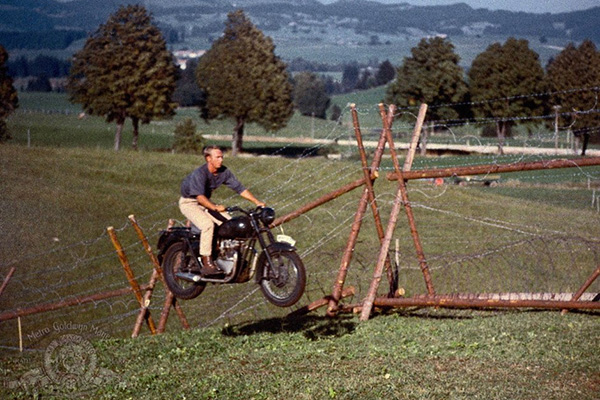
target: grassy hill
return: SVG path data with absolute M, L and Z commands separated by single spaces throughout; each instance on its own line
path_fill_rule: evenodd
M 561 317 L 559 313 L 520 312 L 496 313 L 454 312 L 429 310 L 393 313 L 379 316 L 366 323 L 357 323 L 356 318 L 348 316 L 332 320 L 318 317 L 309 317 L 293 321 L 271 318 L 246 323 L 130 340 L 114 339 L 95 342 L 91 353 L 97 356 L 97 370 L 102 372 L 100 383 L 73 387 L 69 395 L 97 399 L 132 398 L 163 399 L 418 399 L 596 399 L 600 386 L 600 356 L 596 350 L 598 316 L 572 313 Z M 42 354 L 27 355 L 2 359 L 1 379 L 9 383 L 43 365 Z M 49 385 L 37 390 L 42 398 L 65 398 L 65 385 Z M 8 390 L 5 386 L 0 392 L 4 399 L 28 398 L 33 393 L 22 389 Z
M 137 308 L 131 297 L 22 318 L 26 353 L 18 354 L 16 320 L 0 323 L 1 398 L 23 398 L 38 393 L 44 398 L 64 398 L 66 392 L 90 398 L 248 398 L 365 399 L 376 398 L 425 399 L 437 398 L 594 399 L 600 387 L 600 358 L 596 348 L 598 313 L 527 312 L 412 310 L 378 314 L 364 324 L 348 313 L 329 320 L 320 312 L 295 320 L 285 319 L 287 311 L 264 304 L 252 285 L 211 287 L 197 299 L 182 304 L 193 330 L 183 332 L 172 315 L 165 335 L 150 338 L 145 327 L 139 340 L 125 339 L 131 332 Z M 135 213 L 153 242 L 168 217 L 178 217 L 174 204 L 178 182 L 198 162 L 197 157 L 147 152 L 121 152 L 99 149 L 68 149 L 6 145 L 0 146 L 2 230 L 6 238 L 0 247 L 3 275 L 10 260 L 17 260 L 18 271 L 0 299 L 1 311 L 25 304 L 33 305 L 127 285 L 125 277 L 102 229 L 110 224 L 116 226 L 140 282 L 148 280 L 146 260 L 124 225 L 125 216 Z M 432 207 L 459 205 L 455 210 L 470 210 L 463 216 L 429 213 L 417 207 L 417 221 L 434 269 L 434 281 L 439 292 L 521 288 L 542 291 L 547 287 L 575 290 L 594 268 L 583 253 L 574 253 L 576 243 L 560 237 L 568 246 L 554 247 L 553 234 L 541 237 L 541 247 L 514 248 L 499 258 L 483 255 L 512 238 L 468 221 L 475 217 L 494 218 L 497 222 L 531 226 L 540 231 L 567 232 L 592 238 L 600 236 L 593 209 L 585 208 L 590 198 L 584 184 L 533 186 L 526 180 L 494 189 L 449 187 L 435 191 L 427 184 L 411 184 L 414 201 Z M 301 306 L 327 293 L 331 288 L 357 198 L 356 193 L 322 207 L 285 228 L 297 239 L 309 272 L 309 288 Z M 259 196 L 285 213 L 287 198 L 304 196 L 288 178 L 304 181 L 301 171 L 328 171 L 338 175 L 356 162 L 331 162 L 321 158 L 298 161 L 283 159 L 232 159 L 227 162 Z M 49 349 L 68 334 L 85 337 L 91 347 L 65 347 L 94 361 L 94 381 L 60 380 L 40 385 Z M 349 301 L 360 301 L 368 285 L 376 244 L 371 223 L 366 223 L 348 280 L 362 294 Z M 402 238 L 401 249 L 407 264 L 402 270 L 401 284 L 411 294 L 424 292 L 420 273 L 410 266 L 412 249 Z M 470 270 L 465 276 L 451 266 L 461 254 L 484 258 L 480 264 L 461 266 Z M 383 182 L 376 183 L 384 216 L 390 208 L 386 200 L 394 186 Z M 162 304 L 159 290 L 152 311 L 157 319 Z M 270 171 L 284 171 L 264 183 L 261 178 Z M 304 198 L 300 203 L 321 195 L 317 191 Z M 581 270 L 576 272 L 571 262 L 576 258 Z M 401 223 L 398 238 L 406 237 Z
M 330 320 L 320 311 L 299 319 L 284 318 L 291 311 L 331 293 L 360 194 L 355 190 L 283 226 L 283 231 L 298 240 L 298 247 L 308 271 L 308 290 L 296 308 L 282 310 L 265 303 L 255 284 L 211 286 L 198 298 L 181 304 L 193 330 L 182 331 L 175 316 L 170 316 L 166 335 L 151 337 L 145 327 L 137 340 L 129 339 L 139 306 L 131 295 L 0 322 L 0 398 L 64 398 L 191 398 L 424 399 L 437 398 L 594 399 L 600 389 L 600 356 L 597 350 L 598 313 L 469 311 L 415 310 L 380 312 L 365 324 L 349 313 Z M 54 97 L 38 98 L 23 96 L 22 104 L 44 104 L 46 110 L 70 109 L 68 113 L 27 112 L 15 114 L 9 122 L 16 139 L 0 147 L 0 228 L 5 238 L 0 243 L 0 277 L 5 277 L 10 266 L 18 269 L 0 298 L 0 312 L 126 287 L 126 277 L 104 229 L 114 225 L 140 283 L 148 282 L 151 266 L 126 218 L 135 214 L 153 246 L 169 218 L 181 219 L 176 204 L 180 179 L 202 162 L 200 157 L 153 150 L 169 148 L 175 121 L 161 121 L 142 128 L 143 151 L 110 151 L 115 127 L 95 118 L 77 119 L 78 110 Z M 498 187 L 444 185 L 436 187 L 427 181 L 409 182 L 411 203 L 438 293 L 523 291 L 530 292 L 574 292 L 592 272 L 600 258 L 598 212 L 589 201 L 599 190 L 600 166 L 591 168 L 536 171 L 503 175 Z M 262 151 L 271 157 L 226 158 L 227 164 L 250 189 L 283 215 L 363 175 L 359 160 L 352 154 L 338 161 L 320 157 L 278 157 L 290 145 Z M 367 292 L 379 246 L 370 214 L 366 215 L 347 280 L 357 293 L 345 302 L 358 304 Z M 395 235 L 393 256 L 398 259 L 400 284 L 410 296 L 425 292 L 405 218 L 401 213 Z M 414 168 L 540 160 L 536 157 L 418 157 Z M 386 224 L 397 186 L 381 178 L 376 181 L 377 201 Z M 352 127 L 315 120 L 315 137 L 349 137 Z M 311 132 L 311 119 L 296 117 L 286 135 Z M 161 311 L 164 294 L 159 284 L 150 309 L 156 321 Z M 86 361 L 90 375 L 70 374 L 59 365 L 85 367 L 68 358 Z M 225 189 L 215 195 L 224 204 L 245 204 Z M 377 119 L 376 106 L 364 104 L 360 117 Z M 81 336 L 84 342 L 60 342 L 68 335 Z M 201 129 L 230 129 L 225 125 L 212 124 Z M 382 171 L 391 169 L 390 158 L 384 159 Z M 176 120 L 196 113 L 185 109 Z M 20 330 L 25 351 L 18 353 Z M 599 281 L 589 291 L 600 292 Z M 64 348 L 61 358 L 52 351 Z M 32 142 L 27 148 L 27 130 Z

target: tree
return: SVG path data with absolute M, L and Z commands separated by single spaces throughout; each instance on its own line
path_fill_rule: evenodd
M 562 125 L 569 126 L 573 129 L 574 133 L 582 135 L 584 139 L 583 154 L 585 153 L 587 142 L 590 138 L 595 142 L 600 142 L 600 135 L 595 128 L 595 134 L 591 136 L 590 127 L 596 128 L 600 126 L 600 114 L 588 111 L 598 109 L 598 102 L 600 82 L 600 54 L 592 41 L 584 40 L 578 48 L 571 42 L 547 65 L 546 85 L 549 91 L 554 92 L 551 99 L 551 104 L 561 106 L 560 111 L 563 116 Z M 588 90 L 576 90 L 578 89 L 590 89 Z
M 398 68 L 396 79 L 387 89 L 386 101 L 402 107 L 412 106 L 422 103 L 426 103 L 430 106 L 428 112 L 428 120 L 456 119 L 466 112 L 461 107 L 440 106 L 446 104 L 464 102 L 467 97 L 468 89 L 463 77 L 464 72 L 458 64 L 459 56 L 455 53 L 453 44 L 445 39 L 437 37 L 428 39 L 422 39 L 418 45 L 411 49 L 411 56 L 405 58 L 402 65 Z
M 491 45 L 474 59 L 468 74 L 472 102 L 480 102 L 473 110 L 477 117 L 490 118 L 496 119 L 496 128 L 500 152 L 503 153 L 504 140 L 508 126 L 514 123 L 517 118 L 529 116 L 543 110 L 543 105 L 539 97 L 524 96 L 541 91 L 544 76 L 544 72 L 539 61 L 539 55 L 529 48 L 528 40 L 509 38 L 502 46 L 499 42 Z M 497 101 L 488 101 L 493 99 L 501 99 Z
M 6 65 L 8 58 L 8 54 L 4 47 L 0 44 L 0 142 L 10 139 L 10 137 L 5 120 L 11 113 L 13 113 L 18 106 L 18 99 L 17 92 L 14 87 L 12 78 L 8 74 Z
M 331 117 L 329 118 L 333 121 L 336 121 L 340 126 L 342 122 L 341 120 L 342 112 L 341 107 L 336 104 L 335 103 L 332 107 Z
M 190 153 L 197 154 L 201 153 L 204 146 L 204 139 L 201 135 L 196 133 L 196 124 L 194 124 L 191 118 L 187 118 L 186 120 L 177 124 L 174 133 L 174 138 L 173 151 L 177 153 Z
M 343 71 L 341 85 L 342 83 L 342 89 L 347 92 L 354 90 L 359 80 L 360 70 L 359 66 L 357 62 L 353 62 L 344 66 Z
M 39 55 L 29 63 L 28 71 L 28 75 L 35 76 L 60 77 L 68 75 L 70 64 L 67 62 L 59 59 L 55 57 L 43 55 Z
M 40 92 L 52 92 L 52 87 L 49 79 L 47 75 L 42 74 L 42 75 L 34 77 L 34 79 L 30 81 L 27 87 L 27 91 Z
M 376 86 L 376 79 L 373 75 L 370 68 L 365 68 L 360 75 L 360 77 L 357 83 L 356 84 L 355 89 L 361 90 L 365 90 L 370 88 Z
M 82 104 L 83 108 L 88 114 L 105 116 L 107 122 L 117 122 L 114 150 L 119 150 L 123 126 L 127 118 L 131 118 L 133 127 L 133 148 L 137 150 L 139 131 L 139 123 L 149 123 L 152 119 L 171 117 L 174 113 L 175 104 L 170 100 L 175 87 L 175 72 L 176 68 L 173 57 L 166 47 L 165 41 L 159 29 L 153 24 L 150 17 L 144 7 L 137 5 L 125 7 L 121 6 L 86 42 L 83 49 L 75 54 L 68 82 L 71 101 Z
M 173 100 L 181 107 L 203 106 L 205 99 L 205 94 L 198 86 L 195 77 L 195 72 L 198 62 L 194 58 L 187 61 L 185 69 L 179 71 L 176 87 L 175 91 L 173 95 Z
M 234 156 L 242 149 L 245 123 L 256 123 L 269 131 L 275 131 L 284 127 L 293 114 L 292 93 L 293 89 L 286 70 L 286 66 L 274 53 L 275 47 L 271 38 L 267 37 L 249 21 L 241 9 L 228 14 L 224 33 L 200 59 L 196 72 L 197 83 L 206 95 L 206 103 L 201 109 L 201 115 L 205 120 L 231 118 L 235 119 L 236 123 L 233 131 L 232 152 Z
M 396 70 L 392 64 L 389 60 L 385 60 L 380 64 L 377 72 L 375 76 L 376 80 L 378 86 L 386 85 L 389 82 L 393 80 L 395 76 Z
M 8 62 L 7 65 L 9 73 L 12 77 L 26 77 L 30 75 L 30 67 L 29 62 L 25 56 L 21 56 L 13 61 Z
M 302 115 L 313 116 L 324 119 L 326 118 L 326 111 L 330 104 L 331 99 L 326 92 L 324 82 L 318 76 L 311 72 L 301 72 L 294 77 L 294 86 L 293 97 L 295 105 Z

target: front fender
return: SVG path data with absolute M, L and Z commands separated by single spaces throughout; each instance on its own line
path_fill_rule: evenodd
M 270 255 L 271 254 L 277 252 L 292 252 L 296 250 L 296 248 L 290 244 L 285 242 L 273 242 L 266 248 L 262 251 L 259 257 L 257 264 L 257 269 L 255 275 L 256 282 L 260 283 L 264 276 L 264 267 L 267 262 L 266 254 L 268 251 Z

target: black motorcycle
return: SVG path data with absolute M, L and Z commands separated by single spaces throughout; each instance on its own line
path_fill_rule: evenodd
M 207 283 L 221 284 L 230 283 L 244 283 L 254 278 L 259 285 L 265 297 L 272 303 L 280 307 L 289 307 L 296 303 L 304 293 L 306 281 L 306 272 L 302 261 L 296 252 L 293 239 L 284 235 L 279 235 L 275 238 L 269 227 L 275 218 L 275 212 L 272 208 L 264 207 L 248 210 L 244 210 L 238 207 L 231 207 L 226 209 L 230 213 L 239 213 L 216 227 L 213 237 L 213 251 L 212 258 L 221 273 L 208 276 L 202 275 L 202 264 L 199 254 L 200 232 L 196 227 L 173 227 L 161 232 L 158 243 L 158 258 L 163 268 L 166 285 L 175 296 L 182 299 L 192 299 L 201 294 Z

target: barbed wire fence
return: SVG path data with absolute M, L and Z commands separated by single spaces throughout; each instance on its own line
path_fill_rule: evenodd
M 584 202 L 580 197 L 558 199 L 564 206 L 573 208 L 575 224 L 564 227 L 553 220 L 552 209 L 542 210 L 532 201 L 507 197 L 504 204 L 480 191 L 466 191 L 450 184 L 436 185 L 429 181 L 410 183 L 411 201 L 419 225 L 424 231 L 423 237 L 430 269 L 439 291 L 445 293 L 509 292 L 514 293 L 573 293 L 600 263 L 600 230 L 590 219 L 598 218 L 600 184 L 598 169 L 572 168 L 560 170 L 539 171 L 519 176 L 518 181 L 533 185 L 558 181 L 568 186 L 579 182 L 590 194 Z M 105 231 L 100 227 L 97 236 L 35 254 L 24 254 L 17 259 L 0 261 L 0 280 L 6 280 L 11 269 L 15 269 L 0 297 L 0 314 L 129 288 L 123 270 Z M 96 299 L 74 306 L 58 308 L 0 322 L 0 348 L 9 351 L 42 349 L 50 332 L 70 328 L 92 337 L 128 337 L 139 310 L 139 301 L 129 292 L 121 296 Z M 308 288 L 298 307 L 330 295 L 358 202 L 358 191 L 354 191 L 276 228 L 297 238 L 299 253 L 308 269 Z M 282 216 L 362 175 L 361 163 L 352 157 L 341 163 L 333 159 L 324 159 L 317 170 L 306 167 L 306 159 L 326 144 L 316 144 L 302 156 L 258 179 L 251 177 L 252 163 L 236 171 L 254 192 L 262 193 L 265 201 Z M 182 304 L 192 328 L 285 316 L 291 311 L 274 308 L 263 298 L 257 285 L 250 284 L 209 286 L 200 297 Z M 355 289 L 354 301 L 359 301 L 365 296 L 371 280 L 379 243 L 372 225 L 372 216 L 367 212 L 347 280 Z M 391 254 L 399 270 L 399 285 L 409 294 L 424 293 L 423 279 L 405 226 L 399 224 Z M 415 167 L 419 169 L 521 162 L 542 159 L 540 154 L 486 154 L 474 160 L 467 157 L 418 158 Z M 142 284 L 149 281 L 153 268 L 127 218 L 123 215 L 123 224 L 115 228 L 134 271 L 135 279 Z M 135 217 L 153 245 L 157 242 L 160 230 L 166 228 L 167 220 L 180 215 L 174 201 L 156 210 L 139 210 Z M 389 215 L 394 199 L 395 185 L 381 177 L 375 182 L 376 198 L 382 217 Z M 320 136 L 337 144 L 352 135 L 349 123 L 333 123 Z M 368 121 L 366 132 L 376 132 L 382 127 L 375 124 L 380 111 L 375 106 L 358 109 L 359 117 Z M 149 308 L 151 315 L 160 315 L 165 291 L 159 283 Z M 453 143 L 480 140 L 470 132 L 464 135 L 453 129 L 443 139 Z M 541 150 L 549 140 L 533 140 L 527 136 L 525 145 Z M 448 128 L 473 121 L 433 121 L 435 126 Z M 413 129 L 409 122 L 399 122 L 393 127 L 396 133 Z M 553 121 L 556 115 L 530 116 L 529 121 Z M 390 161 L 384 160 L 380 171 L 393 171 Z M 398 109 L 397 116 L 414 115 L 411 109 Z M 168 329 L 179 329 L 175 320 L 169 320 Z M 476 124 L 495 124 L 497 120 L 485 119 Z M 282 153 L 289 144 L 273 151 L 272 156 Z M 341 118 L 346 121 L 350 107 L 346 107 Z M 597 281 L 589 291 L 600 291 Z M 593 131 L 598 127 L 577 127 Z M 523 117 L 514 117 L 513 121 L 523 121 Z M 507 185 L 518 185 L 509 179 Z M 283 182 L 275 187 L 271 182 Z M 78 276 L 75 281 L 66 276 Z

